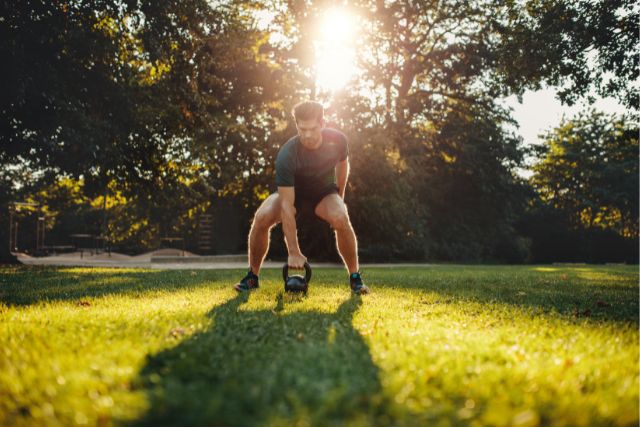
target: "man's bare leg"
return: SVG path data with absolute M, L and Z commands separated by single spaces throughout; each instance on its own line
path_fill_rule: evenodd
M 254 274 L 259 275 L 263 261 L 269 248 L 270 242 L 270 236 L 271 226 L 266 226 L 253 223 L 249 235 L 249 240 L 248 257 L 250 269 Z
M 350 222 L 346 206 L 338 194 L 331 194 L 322 199 L 320 203 L 316 206 L 315 213 L 321 218 L 329 223 L 335 229 L 338 250 L 349 273 L 349 283 L 353 293 L 361 295 L 369 293 L 369 289 L 363 282 L 359 271 L 359 267 L 357 249 L 357 240 L 352 226 Z
M 255 276 L 254 278 L 249 272 L 248 275 L 233 287 L 238 291 L 245 291 L 257 287 L 260 270 L 269 247 L 270 233 L 271 228 L 280 221 L 280 209 L 278 199 L 278 194 L 271 194 L 262 204 L 257 210 L 253 220 L 248 240 L 248 258 L 250 270 Z
M 355 233 L 349 220 L 346 223 L 341 225 L 339 229 L 334 227 L 338 251 L 341 256 L 346 267 L 350 273 L 359 272 L 359 265 L 357 251 L 357 241 Z
M 335 231 L 338 251 L 344 263 L 350 274 L 355 273 L 359 271 L 359 266 L 357 250 L 357 239 L 349 218 L 346 206 L 341 198 L 336 194 L 331 194 L 323 199 L 317 206 L 315 210 L 316 214 L 322 219 L 329 223 Z
M 270 231 L 272 227 L 280 221 L 280 210 L 278 200 L 278 194 L 272 194 L 261 205 L 256 212 L 249 235 L 248 248 L 248 257 L 251 270 L 254 274 L 258 275 L 267 252 L 269 248 L 270 238 Z
M 254 274 L 259 275 L 262 263 L 269 247 L 270 235 L 270 228 L 266 228 L 260 227 L 253 223 L 249 236 L 249 263 L 251 270 Z

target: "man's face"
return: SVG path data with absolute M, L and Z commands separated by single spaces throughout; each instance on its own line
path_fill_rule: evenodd
M 308 120 L 297 120 L 297 128 L 301 143 L 308 149 L 314 150 L 320 147 L 322 143 L 322 130 L 324 127 L 324 119 L 310 119 Z

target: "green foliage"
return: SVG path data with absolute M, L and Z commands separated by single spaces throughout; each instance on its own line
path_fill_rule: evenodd
M 16 59 L 3 69 L 2 82 L 8 86 L 2 101 L 2 165 L 28 165 L 31 170 L 71 177 L 82 182 L 83 202 L 97 198 L 124 199 L 128 205 L 116 204 L 109 209 L 106 223 L 96 214 L 100 227 L 88 226 L 96 233 L 100 230 L 114 243 L 137 249 L 153 246 L 160 236 L 194 233 L 197 212 L 206 210 L 212 198 L 238 192 L 246 173 L 264 173 L 265 134 L 270 127 L 267 119 L 258 128 L 255 121 L 247 120 L 248 126 L 240 126 L 236 112 L 250 117 L 258 112 L 257 97 L 243 96 L 256 79 L 264 86 L 279 83 L 257 67 L 254 48 L 261 37 L 232 4 L 213 6 L 203 1 L 178 2 L 115 3 L 96 1 L 82 4 L 31 3 L 3 12 L 1 51 Z M 13 184 L 21 187 L 20 193 L 33 198 L 33 189 L 47 192 L 57 185 L 56 179 L 33 180 L 26 176 Z M 74 228 L 87 219 L 85 213 L 75 212 Z M 244 145 L 252 133 L 255 147 Z M 85 210 L 97 213 L 97 208 L 86 205 Z M 58 234 L 68 234 L 68 229 L 59 227 Z M 270 92 L 265 94 L 271 103 L 275 100 Z M 238 168 L 239 159 L 247 166 Z M 66 203 L 75 203 L 70 196 Z M 40 197 L 51 201 L 47 194 Z
M 526 260 L 528 250 L 515 232 L 514 224 L 523 211 L 525 200 L 524 185 L 514 172 L 515 167 L 523 162 L 518 139 L 506 133 L 501 127 L 505 120 L 504 113 L 498 110 L 491 114 L 475 106 L 467 106 L 463 104 L 446 115 L 440 123 L 434 125 L 429 151 L 415 169 L 423 171 L 420 189 L 425 200 L 429 200 L 431 234 L 437 246 L 436 258 L 449 260 L 460 259 L 471 261 L 492 260 L 519 262 Z
M 410 260 L 424 259 L 430 251 L 425 207 L 411 186 L 410 173 L 393 144 L 386 137 L 383 129 L 372 129 L 352 134 L 351 153 L 351 176 L 346 196 L 352 222 L 359 237 L 360 253 L 362 258 L 369 261 Z
M 528 238 L 530 242 L 530 261 L 534 263 L 563 262 L 587 262 L 596 263 L 611 262 L 637 264 L 639 259 L 639 247 L 637 239 L 623 237 L 612 229 L 595 228 L 587 229 L 573 226 L 568 216 L 551 205 L 535 201 L 518 223 L 517 228 L 520 233 Z
M 126 65 L 120 54 L 122 49 L 127 49 L 123 39 L 127 37 L 124 11 L 103 2 L 92 4 L 64 4 L 32 2 L 3 12 L 3 38 L 2 51 L 15 59 L 3 72 L 2 80 L 8 85 L 3 100 L 3 144 L 14 160 L 28 159 L 34 168 L 50 168 L 77 176 L 104 177 L 111 173 L 119 176 L 126 156 L 121 151 L 133 129 L 142 125 L 136 122 L 136 103 L 131 97 L 137 88 L 127 83 L 138 73 Z M 133 152 L 140 146 L 132 143 L 128 148 Z
M 366 78 L 351 87 L 351 92 L 336 99 L 334 109 L 355 141 L 359 138 L 382 146 L 365 154 L 354 150 L 353 159 L 362 154 L 366 168 L 359 168 L 354 174 L 364 173 L 366 186 L 384 181 L 386 185 L 369 187 L 374 191 L 364 192 L 362 184 L 358 188 L 362 218 L 370 214 L 369 205 L 377 212 L 381 207 L 374 200 L 388 197 L 384 221 L 376 221 L 379 214 L 373 214 L 369 221 L 392 233 L 379 233 L 372 227 L 365 228 L 375 242 L 369 244 L 382 249 L 389 246 L 388 256 L 397 258 L 397 247 L 408 245 L 408 257 L 437 259 L 523 261 L 527 255 L 526 244 L 515 234 L 514 223 L 524 204 L 523 184 L 514 176 L 514 169 L 523 162 L 519 140 L 502 128 L 510 119 L 493 99 L 497 94 L 485 78 L 493 71 L 490 52 L 495 49 L 492 22 L 495 10 L 478 2 L 397 2 L 362 2 L 359 10 L 368 21 L 363 37 L 369 52 L 361 58 Z M 391 175 L 383 164 L 390 161 L 397 170 Z M 376 93 L 376 97 L 357 97 L 355 93 Z
M 524 2 L 506 1 L 505 13 L 496 15 L 496 26 L 501 42 L 495 52 L 499 70 L 499 82 L 521 93 L 525 88 L 538 88 L 544 83 L 560 87 L 559 96 L 565 102 L 572 104 L 581 98 L 590 97 L 595 93 L 603 97 L 612 96 L 628 107 L 638 111 L 637 71 L 639 64 L 640 42 L 636 29 L 639 15 L 637 5 L 631 0 L 566 1 L 562 0 L 529 0 Z
M 365 275 L 374 292 L 366 297 L 351 298 L 344 270 L 316 269 L 309 296 L 301 299 L 282 294 L 280 271 L 263 270 L 260 290 L 239 296 L 230 287 L 243 270 L 153 271 L 127 269 L 35 268 L 3 268 L 0 273 L 0 421 L 4 425 L 248 425 L 477 425 L 635 425 L 638 421 L 638 267 L 487 267 L 435 266 L 426 268 L 368 269 Z
M 547 133 L 545 143 L 537 148 L 537 158 L 530 181 L 537 194 L 533 197 L 527 213 L 520 220 L 519 230 L 532 240 L 532 260 L 536 262 L 562 261 L 581 262 L 638 262 L 638 141 L 637 132 L 625 118 L 610 117 L 593 111 L 565 121 L 558 127 Z
M 0 169 L 0 201 L 5 201 L 12 200 L 14 197 L 15 191 L 12 185 L 13 183 L 13 175 L 11 171 Z M 8 207 L 5 203 L 0 203 L 0 242 L 9 242 L 9 216 Z M 11 253 L 8 244 L 0 244 L 0 263 L 4 264 L 17 263 L 17 259 Z
M 545 143 L 540 149 L 538 162 L 533 167 L 532 185 L 538 192 L 543 202 L 549 204 L 568 216 L 571 224 L 575 227 L 611 229 L 624 237 L 637 238 L 639 225 L 638 218 L 638 183 L 639 165 L 638 150 L 639 146 L 637 130 L 623 119 L 611 117 L 595 112 L 591 112 L 563 122 L 555 129 L 547 134 Z

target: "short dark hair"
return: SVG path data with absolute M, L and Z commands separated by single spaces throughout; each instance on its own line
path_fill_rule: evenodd
M 324 116 L 324 110 L 323 106 L 319 102 L 313 101 L 304 101 L 295 105 L 292 110 L 292 114 L 296 123 L 300 120 L 307 120 L 314 119 L 323 120 Z

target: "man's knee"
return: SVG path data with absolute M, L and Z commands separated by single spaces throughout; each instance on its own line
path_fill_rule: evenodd
M 332 228 L 339 230 L 347 229 L 351 226 L 348 214 L 346 210 L 338 210 L 333 212 L 329 216 L 328 221 Z
M 253 223 L 254 228 L 264 229 L 268 229 L 274 225 L 278 222 L 278 213 L 279 211 L 276 197 L 271 200 L 269 200 L 258 209 L 254 216 Z
M 254 217 L 253 223 L 253 227 L 261 229 L 270 227 L 270 216 L 265 212 L 257 211 Z

